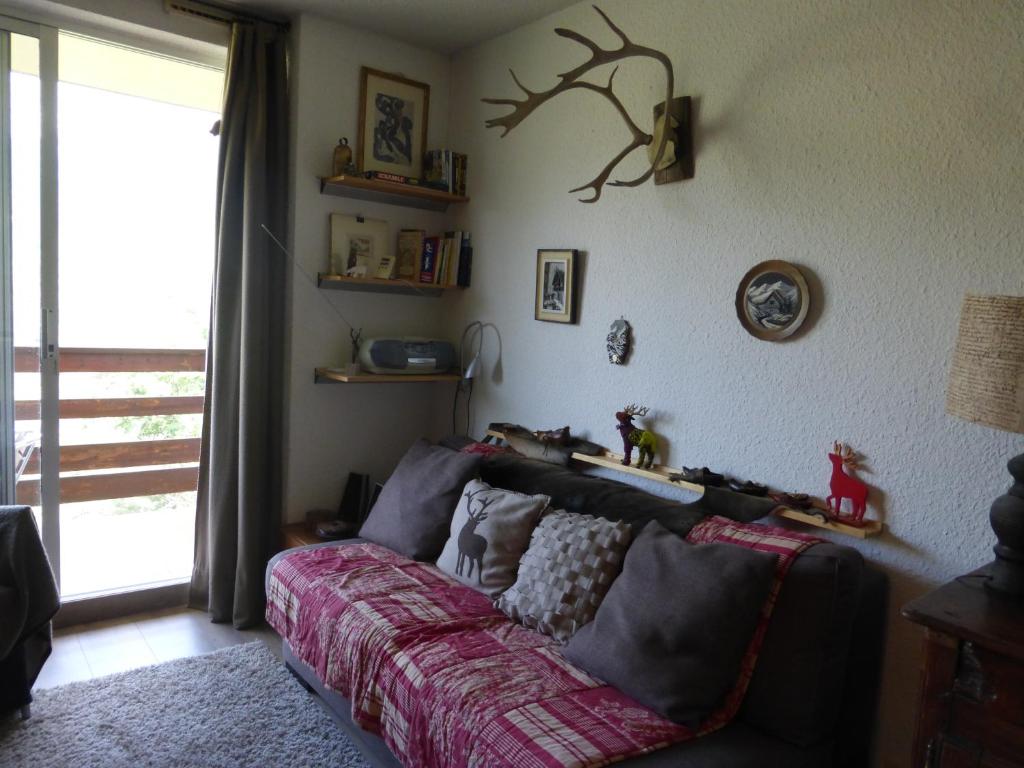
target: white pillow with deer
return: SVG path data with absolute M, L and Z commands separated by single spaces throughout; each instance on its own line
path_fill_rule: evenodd
M 437 562 L 439 568 L 459 581 L 495 598 L 516 581 L 519 561 L 529 545 L 532 532 L 541 515 L 551 502 L 547 495 L 532 496 L 495 488 L 479 480 L 471 480 L 464 488 L 452 520 L 450 536 Z

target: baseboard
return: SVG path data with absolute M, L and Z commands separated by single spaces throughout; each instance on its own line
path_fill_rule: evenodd
M 189 583 L 181 583 L 147 588 L 129 592 L 68 600 L 63 602 L 52 623 L 55 629 L 76 625 L 109 620 L 160 609 L 183 606 L 187 604 Z

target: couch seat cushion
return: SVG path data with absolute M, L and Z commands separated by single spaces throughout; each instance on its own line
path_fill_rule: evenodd
M 301 661 L 313 669 L 328 688 L 351 700 L 353 720 L 362 728 L 381 735 L 403 765 L 504 768 L 544 768 L 600 766 L 694 737 L 696 732 L 664 718 L 569 663 L 552 639 L 509 621 L 484 594 L 462 585 L 434 566 L 416 562 L 369 542 L 289 551 L 275 560 L 268 578 L 267 619 Z

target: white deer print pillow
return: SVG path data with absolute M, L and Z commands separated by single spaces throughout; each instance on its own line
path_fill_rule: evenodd
M 437 562 L 438 567 L 461 582 L 495 598 L 516 581 L 519 560 L 529 545 L 531 534 L 541 515 L 550 503 L 550 498 L 545 495 L 531 496 L 495 488 L 479 480 L 471 480 L 466 484 L 453 516 L 450 536 Z

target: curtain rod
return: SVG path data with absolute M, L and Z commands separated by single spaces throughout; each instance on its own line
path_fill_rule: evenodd
M 286 31 L 290 29 L 290 22 L 277 17 L 255 14 L 204 0 L 164 0 L 164 7 L 167 12 L 183 15 L 229 26 L 235 22 L 261 22 L 269 24 Z

